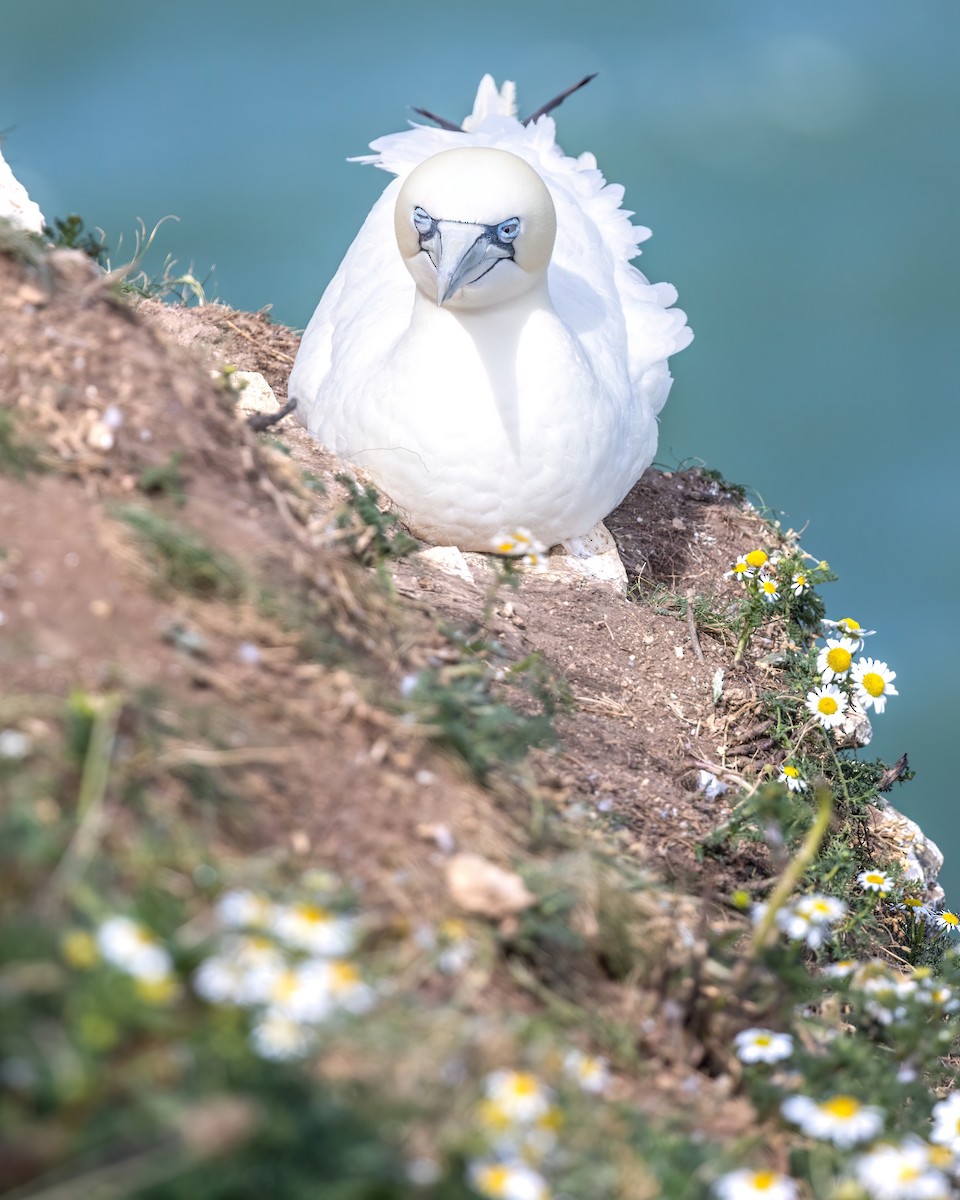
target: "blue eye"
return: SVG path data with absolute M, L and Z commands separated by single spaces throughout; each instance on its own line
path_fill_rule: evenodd
M 497 237 L 499 241 L 506 243 L 510 243 L 515 240 L 520 231 L 520 223 L 519 218 L 511 218 L 500 223 L 497 227 Z
M 432 217 L 422 208 L 416 207 L 413 214 L 413 222 L 418 233 L 423 236 L 431 233 L 434 229 L 435 223 Z

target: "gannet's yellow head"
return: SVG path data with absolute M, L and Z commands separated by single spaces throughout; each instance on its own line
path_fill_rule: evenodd
M 544 276 L 552 253 L 556 231 L 556 213 L 550 193 L 537 172 L 518 156 L 495 148 L 471 147 L 447 150 L 430 157 L 414 169 L 401 187 L 395 210 L 395 229 L 400 252 L 420 291 L 448 308 L 478 309 L 523 295 Z

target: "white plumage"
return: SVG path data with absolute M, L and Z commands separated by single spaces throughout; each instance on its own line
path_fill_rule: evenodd
M 376 140 L 364 159 L 397 175 L 376 202 L 304 333 L 288 388 L 300 421 L 335 453 L 363 468 L 397 504 L 414 533 L 436 543 L 486 551 L 495 537 L 522 525 L 546 546 L 585 535 L 620 502 L 655 456 L 658 414 L 672 385 L 666 359 L 686 346 L 692 336 L 671 284 L 651 284 L 629 263 L 651 231 L 631 224 L 620 185 L 607 185 L 591 154 L 568 158 L 555 143 L 555 123 L 546 115 L 525 127 L 516 117 L 513 83 L 499 91 L 486 75 L 461 132 L 420 126 Z M 550 253 L 552 210 L 556 213 L 556 238 Z

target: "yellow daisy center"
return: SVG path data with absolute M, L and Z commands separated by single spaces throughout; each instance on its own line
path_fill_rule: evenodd
M 759 568 L 763 566 L 768 560 L 768 555 L 761 550 L 751 550 L 745 557 L 745 561 L 750 567 Z
M 906 906 L 913 907 L 921 907 L 923 904 L 923 900 L 918 897 L 912 897 L 906 896 L 903 898 L 903 902 Z
M 837 622 L 838 626 L 843 626 L 849 633 L 855 633 L 863 627 L 853 618 L 844 618 Z
M 838 704 L 835 698 L 830 695 L 824 695 L 819 698 L 817 704 L 818 711 L 826 715 L 834 715 L 838 710 Z
M 842 647 L 832 647 L 828 652 L 826 656 L 827 665 L 836 673 L 843 673 L 849 669 L 852 659 L 850 651 Z
M 960 925 L 960 917 L 953 913 L 948 911 L 946 911 L 941 914 L 941 919 L 943 923 L 954 926 Z
M 526 1097 L 536 1095 L 539 1090 L 539 1085 L 538 1081 L 534 1076 L 524 1073 L 518 1073 L 513 1077 L 511 1089 L 516 1097 Z
M 768 1034 L 758 1034 L 753 1038 L 755 1046 L 769 1046 L 772 1042 L 772 1035 Z
M 753 1174 L 750 1181 L 751 1185 L 755 1191 L 766 1191 L 771 1189 L 777 1183 L 777 1177 L 775 1173 L 770 1171 L 761 1171 Z
M 733 567 L 733 572 L 736 574 L 742 574 L 749 570 L 749 567 L 746 561 L 742 560 L 738 560 Z
M 806 585 L 807 580 L 805 575 L 801 574 L 797 574 L 794 578 L 794 584 L 801 587 Z
M 783 774 L 790 778 L 797 779 L 800 777 L 800 772 L 795 766 L 789 765 L 783 767 Z
M 762 583 L 762 589 L 769 594 L 775 593 L 776 589 L 776 583 L 772 580 L 764 580 Z
M 282 1002 L 290 999 L 296 992 L 298 985 L 298 979 L 296 973 L 292 971 L 285 971 L 275 981 L 273 987 L 273 995 L 276 1000 Z
M 311 905 L 301 905 L 296 911 L 298 917 L 305 922 L 312 925 L 317 925 L 331 921 L 330 913 L 326 910 L 317 906 Z
M 876 698 L 882 695 L 885 689 L 885 681 L 882 676 L 874 672 L 868 672 L 864 674 L 861 682 L 863 687 L 872 697 Z
M 353 986 L 359 982 L 360 978 L 359 971 L 354 964 L 347 962 L 333 962 L 331 966 L 331 974 L 334 987 L 340 988 Z
M 495 1197 L 504 1196 L 510 1180 L 510 1168 L 501 1164 L 487 1166 L 480 1174 L 479 1182 L 488 1195 Z
M 865 875 L 865 882 L 872 884 L 883 885 L 886 881 L 885 877 L 883 874 L 876 872 L 872 872 Z
M 851 1096 L 839 1095 L 821 1105 L 822 1110 L 832 1116 L 842 1120 L 848 1120 L 857 1114 L 861 1107 L 860 1102 Z

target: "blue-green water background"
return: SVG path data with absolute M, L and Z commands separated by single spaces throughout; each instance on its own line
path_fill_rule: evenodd
M 345 163 L 377 135 L 403 128 L 413 103 L 458 120 L 469 111 L 481 73 L 517 80 L 524 113 L 591 70 L 601 77 L 558 110 L 559 140 L 569 154 L 593 150 L 608 179 L 626 185 L 627 205 L 655 232 L 638 264 L 651 278 L 676 283 L 697 339 L 673 364 L 677 383 L 662 420 L 661 461 L 698 459 L 753 488 L 796 528 L 810 522 L 803 543 L 842 575 L 825 593 L 831 617 L 851 615 L 878 631 L 869 650 L 895 668 L 900 694 L 876 721 L 873 751 L 891 761 L 906 749 L 919 778 L 892 798 L 948 852 L 943 881 L 955 899 L 960 887 L 960 840 L 955 821 L 958 769 L 954 758 L 960 661 L 957 646 L 958 269 L 960 265 L 960 6 L 956 0 L 622 0 L 447 3 L 172 0 L 159 4 L 123 0 L 0 0 L 0 129 L 9 134 L 4 153 L 49 218 L 75 212 L 129 246 L 136 216 L 151 226 L 168 212 L 181 219 L 162 228 L 157 244 L 203 276 L 213 264 L 212 293 L 240 308 L 272 307 L 276 319 L 302 327 L 386 177 L 371 168 Z

